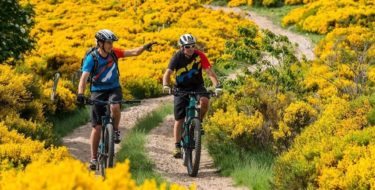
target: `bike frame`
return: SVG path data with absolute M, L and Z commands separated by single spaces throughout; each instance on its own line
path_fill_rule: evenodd
M 199 119 L 200 108 L 199 108 L 196 106 L 198 102 L 196 95 L 189 95 L 189 104 L 186 109 L 186 115 L 185 120 L 183 126 L 184 133 L 185 135 L 182 136 L 181 144 L 183 148 L 188 148 L 186 147 L 194 148 L 190 146 L 192 145 L 191 140 L 189 135 L 186 134 L 191 134 L 190 133 L 190 129 L 189 127 L 191 123 L 192 119 L 197 118 Z
M 98 149 L 98 160 L 100 160 L 99 156 L 100 158 L 102 155 L 105 159 L 107 156 L 109 156 L 104 153 L 105 149 L 104 144 L 105 146 L 105 139 L 104 135 L 107 124 L 112 124 L 113 126 L 113 120 L 110 114 L 111 114 L 110 109 L 110 104 L 106 104 L 106 111 L 104 116 L 102 116 L 101 121 L 102 119 L 101 135 L 99 144 Z
M 101 131 L 101 135 L 100 139 L 97 153 L 99 162 L 102 159 L 107 159 L 108 155 L 108 154 L 105 153 L 105 143 L 106 145 L 105 138 L 105 130 L 109 123 L 110 124 L 113 126 L 113 120 L 111 116 L 111 112 L 110 107 L 111 104 L 124 104 L 139 103 L 142 101 L 136 100 L 125 101 L 123 100 L 119 101 L 115 101 L 111 102 L 98 100 L 90 100 L 89 98 L 88 103 L 88 104 L 93 105 L 101 105 L 105 106 L 106 110 L 105 111 L 105 115 L 101 117 L 102 123 Z M 106 165 L 105 168 L 107 167 Z

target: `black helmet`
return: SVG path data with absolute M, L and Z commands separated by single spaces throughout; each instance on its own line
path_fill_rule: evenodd
M 107 29 L 101 29 L 103 30 L 99 30 L 95 35 L 95 38 L 100 41 L 118 41 L 118 39 L 115 34 L 111 31 Z

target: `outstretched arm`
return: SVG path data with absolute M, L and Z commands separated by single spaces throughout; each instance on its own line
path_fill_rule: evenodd
M 217 80 L 217 75 L 215 73 L 211 68 L 209 68 L 205 69 L 206 72 L 212 82 L 214 87 L 216 87 L 219 83 L 218 78 Z
M 133 49 L 124 51 L 124 55 L 125 57 L 136 56 L 140 55 L 145 49 L 144 50 L 144 46 L 141 46 Z
M 140 47 L 125 51 L 124 52 L 124 56 L 126 57 L 133 56 L 137 56 L 141 54 L 144 50 L 150 51 L 152 50 L 152 46 L 158 43 L 154 42 L 151 42 L 149 43 L 144 45 Z

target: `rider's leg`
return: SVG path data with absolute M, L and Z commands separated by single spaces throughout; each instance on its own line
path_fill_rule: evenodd
M 181 138 L 181 134 L 182 128 L 181 130 L 184 120 L 185 119 L 178 119 L 180 120 L 175 120 L 174 127 L 174 133 L 175 145 L 175 149 L 173 153 L 173 157 L 177 158 L 181 158 L 182 157 L 181 150 L 181 143 L 180 145 Z
M 179 119 L 181 120 L 175 120 L 174 127 L 174 136 L 175 142 L 176 144 L 180 142 L 181 140 L 181 131 L 182 125 L 184 121 L 184 119 Z
M 101 125 L 94 125 L 96 126 L 92 128 L 92 130 L 90 139 L 91 151 L 91 159 L 97 159 L 97 152 L 100 138 L 101 130 Z
M 206 97 L 200 97 L 200 120 L 202 121 L 208 109 L 209 101 L 210 100 Z
M 114 130 L 117 131 L 118 131 L 121 115 L 121 104 L 111 104 L 110 108 L 111 110 L 111 116 L 113 119 Z M 116 88 L 110 92 L 109 99 L 111 101 L 121 101 L 122 99 L 122 92 L 121 88 Z
M 188 105 L 188 101 L 187 97 L 175 96 L 174 99 L 174 116 L 175 118 L 174 129 L 175 149 L 173 155 L 176 158 L 181 158 L 181 147 L 180 143 L 181 139 L 181 135 L 182 127 L 186 113 L 186 106 Z
M 116 131 L 118 130 L 121 117 L 121 113 L 120 104 L 112 104 L 110 107 L 113 120 L 114 130 Z
M 120 141 L 120 136 L 119 125 L 121 117 L 121 104 L 113 104 L 110 106 L 111 116 L 113 119 L 113 124 L 115 133 L 114 136 L 114 142 L 115 144 L 119 144 L 121 140 Z M 121 88 L 116 88 L 118 89 L 115 89 L 110 92 L 109 99 L 111 101 L 121 101 L 122 99 L 122 92 Z

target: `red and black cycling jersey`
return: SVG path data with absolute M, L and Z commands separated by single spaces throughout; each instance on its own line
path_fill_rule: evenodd
M 193 55 L 189 58 L 185 56 L 182 50 L 179 50 L 171 59 L 168 68 L 175 72 L 176 78 L 176 88 L 182 88 L 186 89 L 195 88 L 200 86 L 204 86 L 204 82 L 202 74 L 202 68 L 207 69 L 211 67 L 211 66 L 206 56 L 202 51 L 195 50 Z

